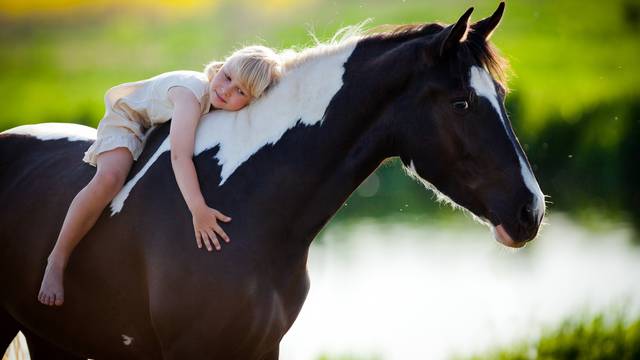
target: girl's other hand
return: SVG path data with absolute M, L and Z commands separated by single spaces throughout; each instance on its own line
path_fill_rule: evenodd
M 231 218 L 214 209 L 205 205 L 192 212 L 195 235 L 198 248 L 202 248 L 203 242 L 208 251 L 212 251 L 214 246 L 217 251 L 221 250 L 221 245 L 218 239 L 219 235 L 227 244 L 230 240 L 227 235 L 217 223 L 218 220 L 225 222 L 231 221 Z

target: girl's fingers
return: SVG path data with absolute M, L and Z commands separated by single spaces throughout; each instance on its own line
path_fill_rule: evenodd
M 214 215 L 215 213 L 216 218 L 222 221 L 227 222 L 231 221 L 231 218 L 223 214 L 217 210 L 214 210 Z
M 216 249 L 216 250 L 220 251 L 221 250 L 221 246 L 219 241 L 216 236 L 213 230 L 209 229 L 207 229 L 207 232 L 209 237 L 212 241 Z
M 214 231 L 221 237 L 222 237 L 224 241 L 228 243 L 230 240 L 227 234 L 225 233 L 221 227 L 216 224 L 214 227 Z
M 208 234 L 204 231 L 202 231 L 201 234 L 203 241 L 204 244 L 208 251 L 212 251 L 212 248 L 210 240 Z
M 209 240 L 207 249 L 211 252 L 212 251 L 214 250 L 215 245 L 217 241 L 217 239 L 212 238 L 210 232 L 208 231 L 206 231 L 206 235 Z
M 201 249 L 202 247 L 202 238 L 200 232 L 196 230 L 195 233 L 196 240 L 198 248 Z

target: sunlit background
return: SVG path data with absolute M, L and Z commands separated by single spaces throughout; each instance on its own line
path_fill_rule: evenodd
M 508 251 L 494 242 L 488 230 L 460 213 L 435 203 L 431 194 L 403 174 L 396 161 L 387 162 L 356 191 L 312 246 L 309 262 L 311 290 L 297 322 L 282 341 L 282 359 L 537 359 L 639 359 L 640 355 L 640 104 L 638 60 L 640 56 L 640 0 L 586 1 L 508 1 L 506 14 L 493 40 L 510 61 L 512 69 L 507 109 L 544 192 L 549 195 L 549 217 L 540 237 L 521 251 Z M 440 21 L 453 22 L 470 6 L 475 6 L 474 19 L 491 14 L 499 1 L 349 0 L 247 0 L 225 1 L 183 0 L 0 0 L 0 131 L 21 124 L 45 122 L 71 122 L 96 126 L 103 113 L 103 93 L 113 85 L 179 69 L 201 69 L 210 59 L 220 59 L 237 47 L 258 43 L 281 49 L 313 45 L 311 33 L 325 41 L 339 28 L 371 18 L 371 25 Z M 28 358 L 24 344 L 15 342 L 4 359 Z

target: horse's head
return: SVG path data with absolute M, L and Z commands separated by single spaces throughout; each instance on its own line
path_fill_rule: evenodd
M 393 122 L 399 133 L 400 157 L 408 170 L 430 187 L 491 225 L 497 240 L 508 247 L 520 247 L 536 236 L 545 211 L 544 198 L 525 155 L 513 131 L 504 106 L 505 89 L 500 79 L 502 61 L 487 41 L 503 15 L 504 3 L 501 3 L 496 12 L 490 17 L 470 25 L 468 21 L 473 9 L 469 9 L 454 25 L 447 26 L 431 25 L 430 33 L 417 40 L 421 42 L 418 61 L 403 90 L 404 94 L 398 97 L 394 106 L 401 117 Z

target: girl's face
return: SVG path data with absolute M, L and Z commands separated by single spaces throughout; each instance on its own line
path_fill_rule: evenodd
M 210 82 L 209 88 L 210 100 L 211 105 L 216 109 L 220 109 L 230 111 L 236 111 L 241 109 L 251 102 L 251 97 L 244 87 L 239 82 L 232 72 L 227 69 L 225 64 L 218 72 Z

